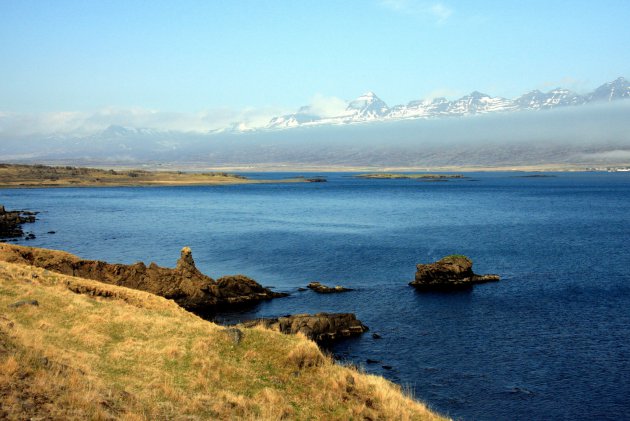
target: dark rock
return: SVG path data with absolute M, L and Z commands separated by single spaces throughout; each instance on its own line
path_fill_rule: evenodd
M 230 327 L 225 329 L 225 331 L 228 335 L 234 344 L 237 345 L 240 343 L 244 335 L 244 333 L 239 329 L 234 327 Z
M 300 292 L 307 291 L 307 288 L 300 287 L 296 290 Z
M 307 285 L 307 288 L 319 293 L 334 293 L 352 291 L 352 289 L 347 288 L 340 286 L 330 287 L 320 284 L 322 283 L 316 282 L 312 282 Z
M 30 300 L 21 300 L 11 304 L 9 304 L 9 307 L 14 308 L 16 308 L 21 307 L 26 305 L 35 306 L 39 306 L 39 302 L 36 300 L 32 299 Z
M 327 182 L 327 179 L 324 177 L 314 177 L 312 178 L 307 178 L 306 181 L 309 182 Z
M 216 281 L 200 272 L 195 265 L 190 248 L 184 247 L 175 269 L 164 268 L 152 263 L 147 267 L 142 261 L 131 265 L 105 263 L 101 261 L 83 260 L 71 254 L 59 251 L 4 244 L 0 244 L 0 260 L 36 266 L 55 272 L 145 291 L 173 300 L 190 311 L 202 313 L 218 308 L 252 304 L 268 299 L 285 296 L 288 294 L 274 292 L 263 287 L 253 280 L 243 275 L 225 276 Z
M 373 339 L 381 339 L 382 337 L 381 335 L 377 333 L 373 333 L 372 335 Z
M 23 211 L 24 210 L 9 211 L 5 210 L 4 206 L 0 204 L 0 238 L 10 238 L 21 237 L 25 234 L 22 229 L 22 224 L 35 222 L 37 212 Z
M 500 279 L 499 275 L 487 274 L 489 275 L 478 275 L 472 272 L 472 262 L 469 258 L 459 255 L 453 255 L 445 257 L 437 262 L 429 264 L 418 264 L 415 279 L 409 284 L 420 290 L 443 290 L 445 291 L 464 288 L 480 283 L 497 281 Z
M 386 370 L 391 370 L 393 367 L 389 365 L 382 365 L 382 368 Z
M 255 320 L 241 324 L 246 327 L 252 327 L 260 324 L 268 328 L 288 334 L 294 334 L 300 332 L 312 339 L 318 342 L 326 342 L 361 334 L 368 331 L 368 327 L 364 325 L 351 313 L 318 313 L 313 315 L 309 314 L 300 314 L 276 318 L 267 318 Z
M 369 364 L 376 364 L 380 363 L 380 361 L 371 359 L 367 358 L 369 359 L 366 359 L 366 363 Z
M 49 231 L 46 233 L 51 234 L 56 234 L 56 231 Z

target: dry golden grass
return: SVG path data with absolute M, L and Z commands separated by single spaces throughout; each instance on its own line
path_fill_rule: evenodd
M 352 368 L 337 365 L 312 342 L 301 335 L 285 335 L 259 327 L 243 330 L 242 340 L 238 344 L 224 327 L 205 321 L 178 307 L 174 302 L 143 292 L 57 274 L 36 268 L 0 262 L 0 419 L 27 419 L 34 416 L 55 419 L 199 420 L 206 419 L 262 419 L 381 420 L 442 419 L 420 403 L 404 395 L 399 387 L 379 377 L 363 374 Z M 26 305 L 15 308 L 8 306 L 22 299 L 38 300 L 39 306 Z

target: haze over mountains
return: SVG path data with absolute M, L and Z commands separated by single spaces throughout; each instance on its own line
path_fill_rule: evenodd
M 207 132 L 183 132 L 112 125 L 96 133 L 79 133 L 14 135 L 0 129 L 0 161 L 109 165 L 170 164 L 179 166 L 262 168 L 345 167 L 396 167 L 427 168 L 465 166 L 581 165 L 585 166 L 630 165 L 630 100 L 630 85 L 626 79 L 619 78 L 583 96 L 561 88 L 547 92 L 533 91 L 514 99 L 494 97 L 477 92 L 452 101 L 442 98 L 415 101 L 391 107 L 370 92 L 348 103 L 344 113 L 333 117 L 319 115 L 310 107 L 303 107 L 297 113 L 273 119 L 266 127 L 245 130 L 237 123 L 232 129 Z

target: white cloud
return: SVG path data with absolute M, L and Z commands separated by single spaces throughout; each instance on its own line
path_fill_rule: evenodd
M 317 93 L 312 99 L 309 108 L 310 112 L 322 117 L 335 117 L 343 114 L 348 104 L 345 100 L 335 97 L 327 97 Z
M 442 23 L 446 21 L 453 13 L 453 10 L 447 7 L 440 3 L 435 4 L 431 6 L 431 11 L 434 16 L 437 20 L 438 23 Z
M 434 3 L 417 0 L 381 0 L 380 3 L 382 6 L 395 12 L 427 18 L 431 18 L 436 24 L 444 24 L 453 14 L 455 10 L 440 2 Z
M 426 95 L 425 94 L 425 99 L 430 100 L 441 97 L 444 97 L 448 99 L 458 98 L 465 94 L 461 91 L 447 88 L 437 89 L 433 90 Z
M 541 84 L 538 89 L 545 91 L 553 89 L 558 87 L 562 87 L 573 91 L 578 93 L 582 93 L 587 91 L 590 87 L 589 81 L 574 78 L 570 76 L 566 76 L 560 79 L 547 81 Z
M 37 134 L 43 135 L 60 134 L 87 135 L 100 131 L 111 125 L 139 128 L 150 128 L 160 130 L 170 130 L 188 132 L 202 132 L 229 127 L 238 124 L 246 128 L 262 127 L 274 116 L 281 114 L 283 110 L 271 107 L 265 108 L 247 108 L 243 110 L 236 110 L 225 108 L 206 110 L 194 113 L 169 112 L 137 108 L 122 109 L 109 107 L 92 112 L 55 112 L 27 114 L 23 113 L 0 112 L 0 133 L 3 137 L 12 136 L 21 136 Z

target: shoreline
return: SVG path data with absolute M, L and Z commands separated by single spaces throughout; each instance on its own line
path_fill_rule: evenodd
M 183 186 L 207 186 L 280 183 L 293 183 L 310 182 L 305 177 L 296 177 L 276 180 L 270 179 L 251 179 L 241 175 L 224 172 L 188 172 L 171 170 L 167 171 L 152 171 L 144 169 L 110 169 L 64 166 L 29 165 L 15 164 L 0 164 L 0 188 L 49 188 L 88 187 L 160 187 Z
M 405 419 L 448 420 L 415 398 L 402 387 L 380 377 L 337 363 L 303 335 L 288 335 L 261 327 L 227 328 L 202 319 L 169 300 L 150 293 L 79 277 L 54 273 L 43 268 L 1 261 L 0 278 L 6 293 L 0 296 L 0 304 L 5 311 L 0 321 L 0 399 L 7 404 L 2 409 L 8 417 L 77 418 L 179 418 L 184 415 L 202 419 L 300 419 L 313 417 L 320 419 L 394 419 L 401 416 Z
M 610 169 L 630 168 L 630 162 L 606 163 L 561 163 L 539 164 L 463 165 L 427 166 L 417 165 L 408 166 L 386 165 L 338 165 L 290 163 L 242 164 L 211 165 L 201 162 L 191 162 L 178 164 L 164 163 L 138 163 L 134 165 L 75 161 L 42 161 L 42 163 L 28 163 L 24 162 L 0 163 L 0 175 L 3 166 L 43 167 L 63 168 L 67 166 L 75 166 L 79 168 L 86 168 L 97 171 L 135 172 L 148 172 L 164 176 L 175 173 L 192 177 L 208 173 L 306 173 L 310 174 L 321 172 L 359 173 L 368 172 L 380 173 L 387 172 L 606 172 Z M 257 180 L 249 179 L 240 183 L 286 182 L 288 180 Z M 199 185 L 196 181 L 189 185 Z M 219 182 L 223 184 L 231 184 L 226 182 Z

